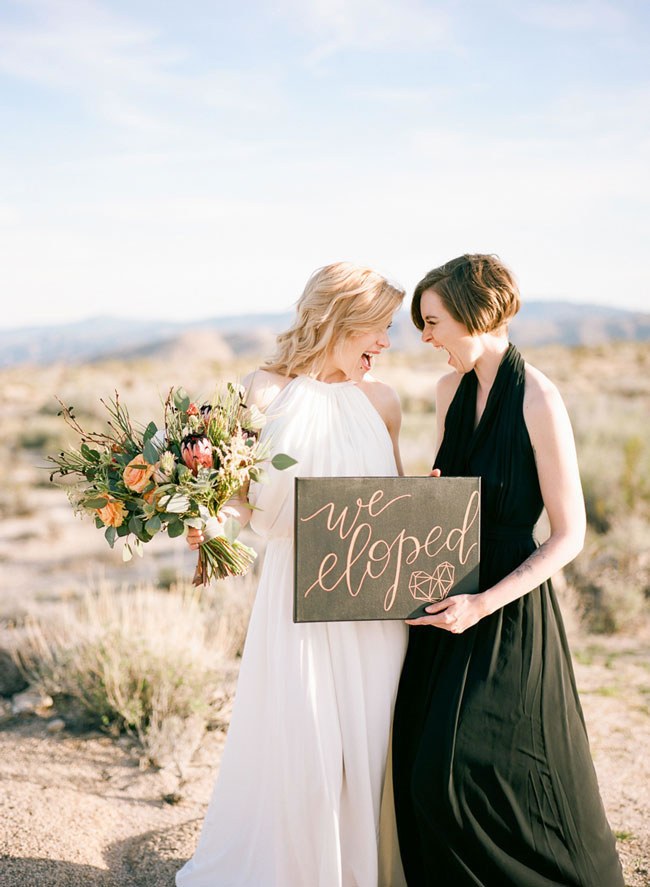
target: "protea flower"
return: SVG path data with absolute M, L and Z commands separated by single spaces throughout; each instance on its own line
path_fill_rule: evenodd
M 191 434 L 185 437 L 181 443 L 181 456 L 184 463 L 192 472 L 195 476 L 197 474 L 199 467 L 212 468 L 214 464 L 212 446 L 207 437 L 203 435 Z

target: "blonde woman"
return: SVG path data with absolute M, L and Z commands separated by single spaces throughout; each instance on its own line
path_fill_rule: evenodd
M 378 880 L 378 837 L 380 808 L 393 706 L 406 643 L 406 628 L 399 622 L 293 624 L 292 617 L 293 581 L 293 476 L 395 475 L 402 472 L 397 441 L 402 414 L 395 391 L 370 376 L 375 360 L 389 345 L 388 329 L 405 293 L 373 270 L 337 262 L 312 275 L 299 301 L 294 326 L 279 337 L 277 355 L 247 379 L 250 401 L 266 412 L 268 420 L 263 433 L 278 451 L 287 452 L 299 461 L 291 470 L 272 472 L 269 484 L 252 486 L 246 500 L 232 500 L 225 510 L 269 540 L 243 655 L 234 710 L 219 775 L 195 855 L 177 875 L 177 887 L 376 887 Z M 188 540 L 196 548 L 203 538 L 197 530 Z

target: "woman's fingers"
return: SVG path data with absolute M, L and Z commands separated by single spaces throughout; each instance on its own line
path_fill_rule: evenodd
M 408 624 L 416 626 L 423 625 L 439 627 L 454 633 L 460 634 L 478 622 L 487 614 L 482 607 L 482 595 L 458 595 L 430 605 L 425 608 L 426 615 L 417 619 L 407 620 Z
M 192 550 L 197 550 L 204 541 L 204 536 L 202 530 L 195 528 L 189 528 L 187 532 L 187 543 Z
M 453 601 L 449 599 L 444 599 L 429 605 L 425 609 L 426 613 L 431 614 L 442 612 L 446 610 L 454 605 Z
M 427 616 L 425 616 L 410 620 L 406 620 L 407 624 L 415 626 L 435 626 L 456 633 L 462 630 L 456 618 L 445 612 Z

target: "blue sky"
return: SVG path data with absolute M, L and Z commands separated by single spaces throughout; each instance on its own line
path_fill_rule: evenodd
M 431 267 L 465 251 L 497 252 L 516 272 L 525 298 L 561 298 L 641 309 L 650 308 L 650 275 L 646 258 L 650 241 L 650 5 L 644 0 L 496 0 L 492 2 L 421 2 L 417 0 L 255 0 L 241 3 L 128 0 L 2 0 L 0 7 L 0 285 L 5 307 L 0 317 L 3 326 L 74 320 L 99 314 L 176 319 L 289 308 L 314 268 L 339 258 L 373 265 L 410 288 Z

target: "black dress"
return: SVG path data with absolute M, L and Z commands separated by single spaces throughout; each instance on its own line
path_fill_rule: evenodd
M 395 710 L 393 746 L 394 790 L 401 854 L 409 887 L 550 887 L 555 884 L 588 887 L 624 887 L 622 873 L 598 789 L 560 611 L 549 581 L 457 635 L 434 627 L 412 627 Z M 487 589 L 519 566 L 535 549 L 532 532 L 543 506 L 533 452 L 523 417 L 524 361 L 511 344 L 501 363 L 480 422 L 474 431 L 477 379 L 473 371 L 463 377 L 446 418 L 445 433 L 436 464 L 445 476 L 478 476 L 482 477 L 481 590 Z

